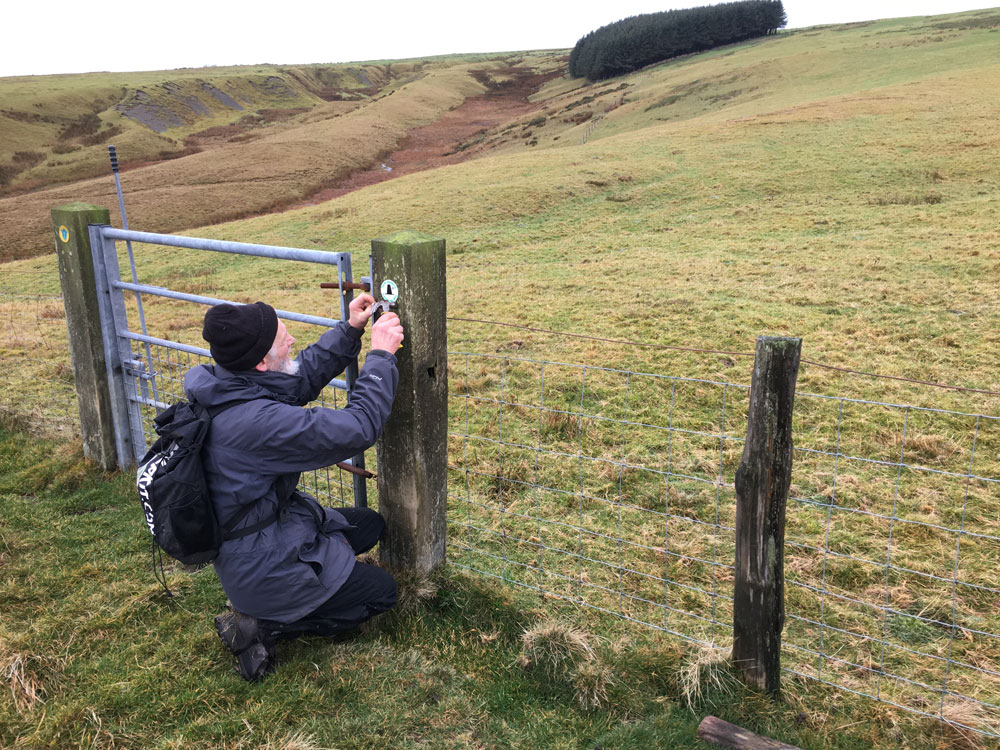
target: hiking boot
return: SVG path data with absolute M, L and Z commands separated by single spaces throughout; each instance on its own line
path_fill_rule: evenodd
M 260 629 L 257 619 L 234 610 L 225 612 L 215 617 L 215 626 L 221 642 L 235 656 L 237 672 L 247 681 L 257 682 L 274 669 L 274 638 Z

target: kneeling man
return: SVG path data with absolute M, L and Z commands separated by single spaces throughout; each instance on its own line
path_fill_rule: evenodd
M 347 407 L 339 409 L 321 407 L 303 408 L 356 357 L 375 299 L 364 293 L 350 303 L 350 316 L 291 359 L 292 338 L 272 307 L 262 302 L 246 305 L 219 304 L 207 310 L 202 331 L 216 364 L 193 367 L 184 378 L 187 397 L 213 411 L 213 423 L 202 452 L 205 476 L 225 540 L 213 565 L 233 609 L 216 617 L 216 628 L 223 643 L 236 658 L 238 671 L 246 680 L 257 681 L 273 668 L 275 641 L 309 632 L 327 636 L 348 630 L 396 604 L 396 583 L 390 574 L 381 568 L 355 561 L 355 556 L 375 546 L 386 524 L 378 513 L 366 508 L 328 508 L 296 489 L 300 472 L 326 467 L 360 453 L 375 443 L 389 416 L 398 378 L 395 355 L 403 339 L 403 328 L 395 313 L 384 313 L 372 327 L 371 346 Z

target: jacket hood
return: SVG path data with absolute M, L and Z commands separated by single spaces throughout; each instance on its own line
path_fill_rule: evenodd
M 234 373 L 218 365 L 199 365 L 188 371 L 185 377 L 185 390 L 189 399 L 209 408 L 235 400 L 245 401 L 264 398 L 290 404 L 301 404 L 307 402 L 306 391 L 308 385 L 303 378 L 273 371 L 244 371 Z

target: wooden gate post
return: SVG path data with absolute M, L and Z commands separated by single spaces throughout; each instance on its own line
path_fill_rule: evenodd
M 390 279 L 398 286 L 398 313 L 406 331 L 403 346 L 396 354 L 400 378 L 390 418 L 377 445 L 379 510 L 386 519 L 387 529 L 379 556 L 387 565 L 402 572 L 425 576 L 445 560 L 446 546 L 447 462 L 447 374 L 445 240 L 418 232 L 404 231 L 372 240 L 373 295 L 379 300 L 381 283 Z
M 780 695 L 780 659 L 781 637 L 785 618 L 783 560 L 786 504 L 791 477 L 793 445 L 791 432 L 794 394 L 801 351 L 801 339 L 761 336 L 757 341 L 750 396 L 746 442 L 735 480 L 737 499 L 736 515 L 733 662 L 750 684 L 775 696 Z
M 111 224 L 108 209 L 78 202 L 51 209 L 51 215 L 69 339 L 69 344 L 76 387 L 84 456 L 95 461 L 105 470 L 114 470 L 118 463 L 110 394 L 105 360 L 92 254 L 88 230 L 88 224 Z

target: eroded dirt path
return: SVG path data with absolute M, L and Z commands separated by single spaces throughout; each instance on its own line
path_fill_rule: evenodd
M 477 147 L 458 150 L 459 146 L 468 142 L 480 133 L 499 124 L 538 110 L 542 107 L 528 100 L 546 81 L 562 73 L 536 74 L 526 70 L 510 70 L 516 76 L 508 83 L 493 88 L 484 94 L 466 99 L 460 106 L 448 112 L 435 122 L 411 131 L 398 149 L 373 168 L 356 172 L 335 184 L 312 195 L 308 199 L 279 210 L 284 211 L 315 205 L 380 182 L 404 175 L 466 161 L 481 153 Z

